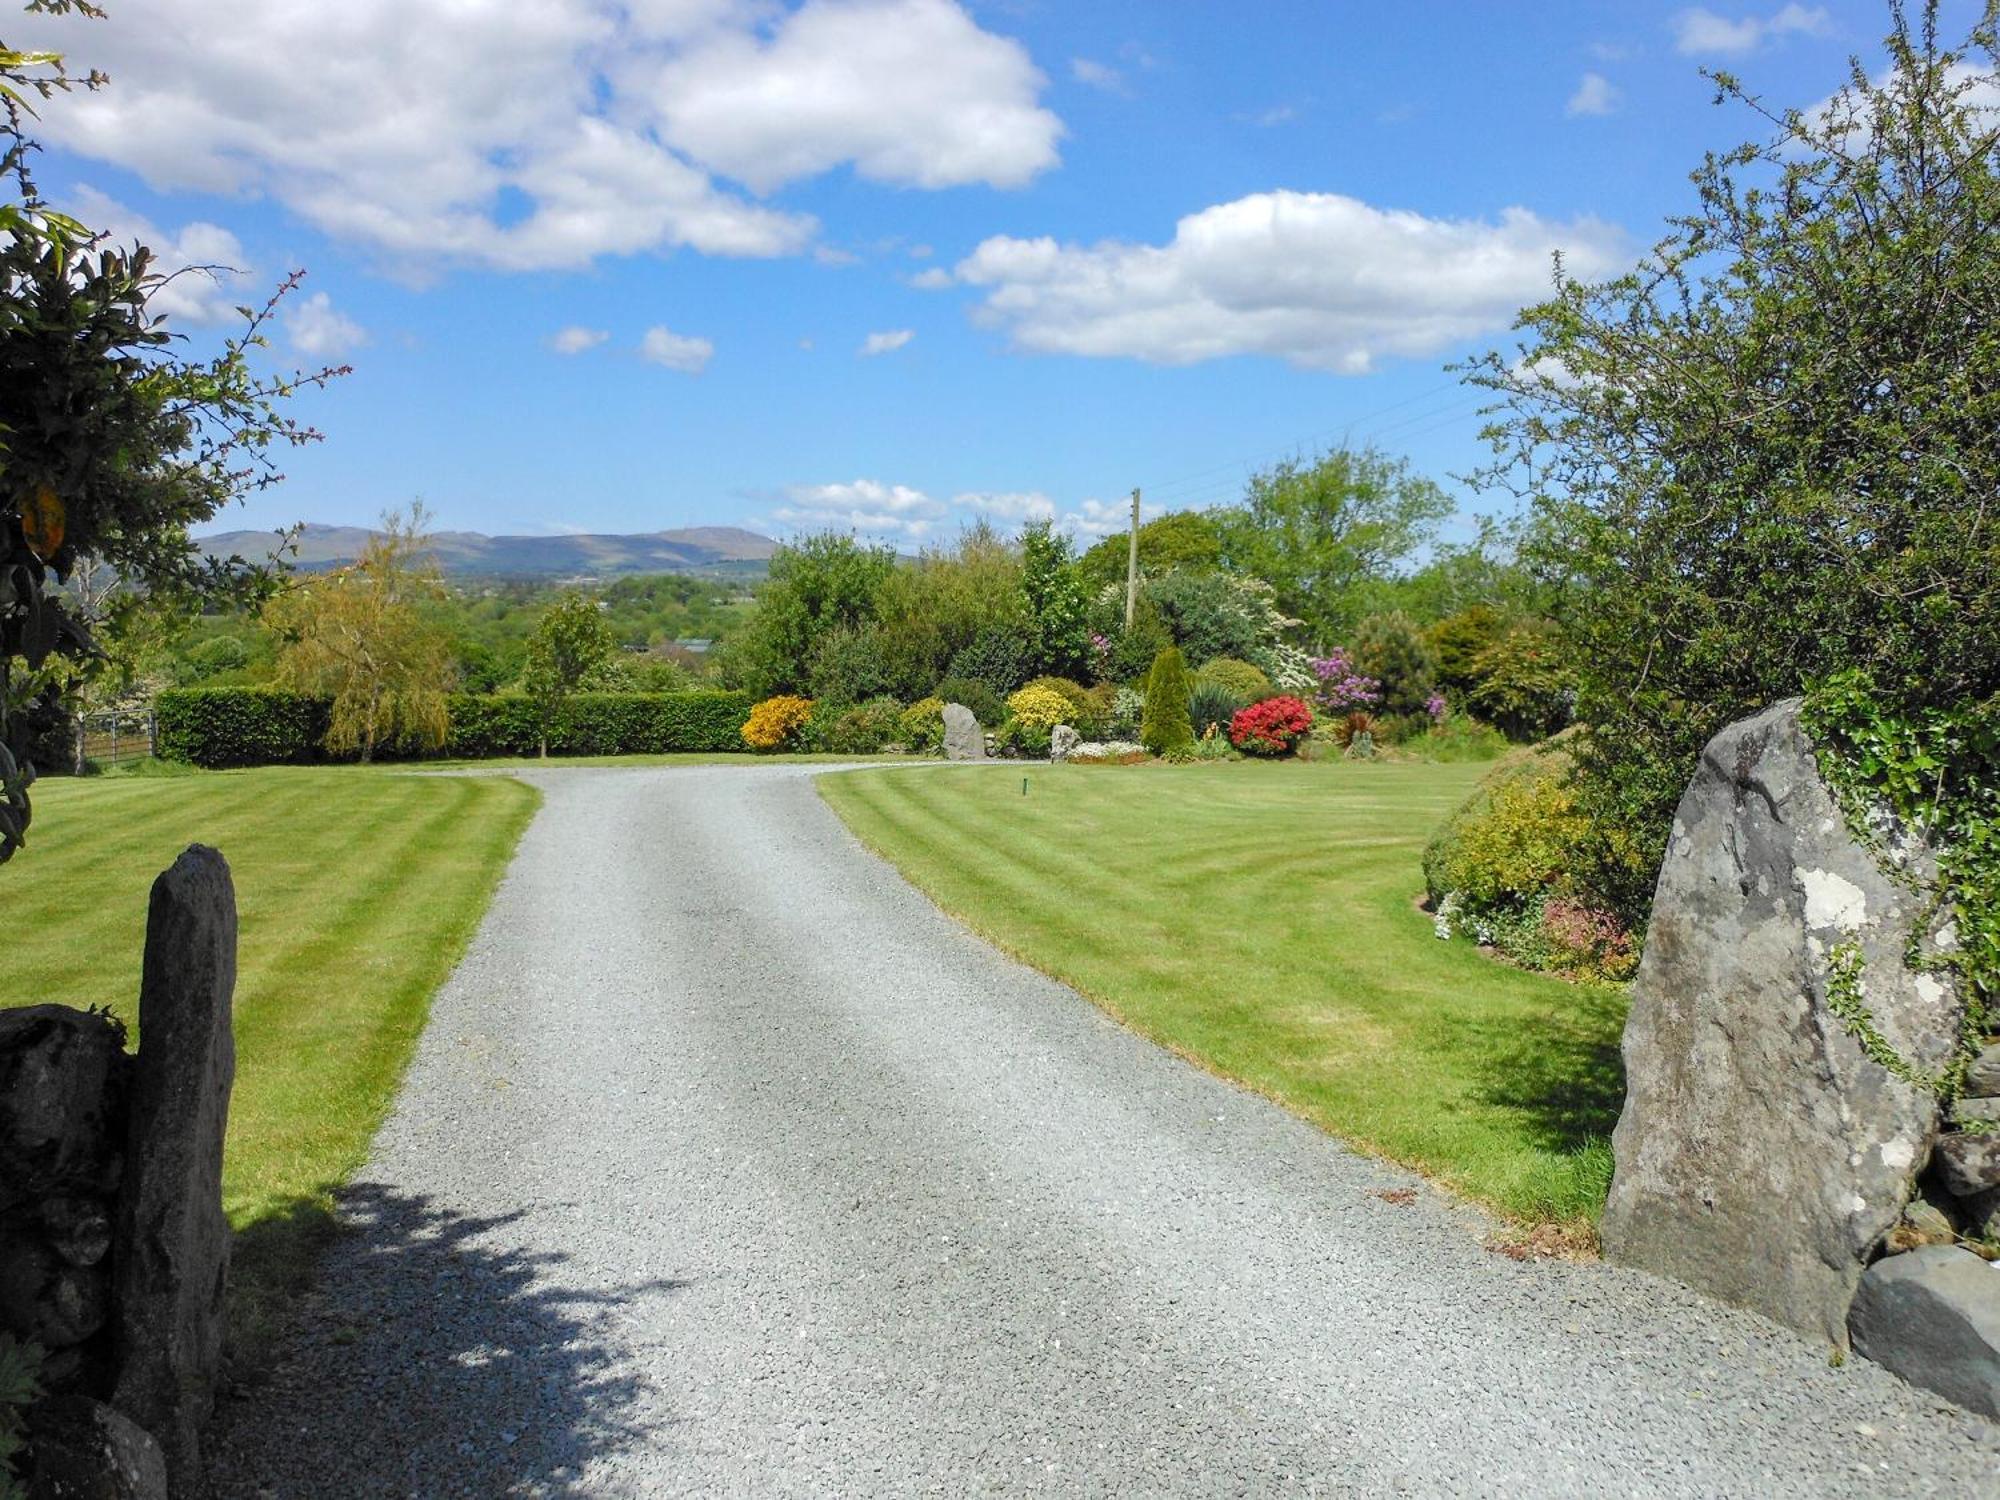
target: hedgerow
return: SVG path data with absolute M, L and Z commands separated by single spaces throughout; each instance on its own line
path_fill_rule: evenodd
M 326 700 L 284 690 L 264 688 L 200 688 L 163 691 L 155 702 L 160 756 L 207 768 L 323 762 L 333 758 L 323 748 L 329 710 Z M 738 751 L 750 705 L 747 695 L 728 691 L 660 694 L 583 693 L 570 696 L 548 719 L 548 749 L 559 756 Z M 449 729 L 443 745 L 420 755 L 470 759 L 533 756 L 539 751 L 543 722 L 537 702 L 525 695 L 454 695 L 448 700 Z M 388 755 L 418 758 L 409 746 L 384 746 Z

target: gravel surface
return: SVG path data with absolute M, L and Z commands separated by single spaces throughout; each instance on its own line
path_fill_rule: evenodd
M 548 798 L 465 961 L 444 988 L 397 1107 L 346 1206 L 351 1225 L 300 1318 L 293 1352 L 266 1385 L 224 1406 L 215 1440 L 218 1495 L 399 1496 L 964 1493 L 1781 1496 L 1993 1495 L 2000 1491 L 2000 1428 L 1766 1323 L 1641 1274 L 1493 1254 L 1484 1217 L 1125 1032 L 1078 996 L 976 941 L 860 847 L 820 802 L 805 767 L 535 770 Z

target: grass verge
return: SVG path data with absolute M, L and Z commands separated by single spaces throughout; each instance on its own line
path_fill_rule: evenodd
M 240 930 L 235 1015 L 237 1069 L 224 1167 L 225 1207 L 238 1235 L 232 1294 L 232 1348 L 240 1364 L 256 1364 L 277 1309 L 306 1277 L 330 1223 L 331 1195 L 362 1163 L 425 1022 L 430 997 L 461 955 L 540 796 L 512 778 L 406 776 L 361 769 L 272 769 L 45 781 L 37 785 L 31 842 L 1 874 L 9 919 L 9 970 L 19 988 L 0 1003 L 106 1004 L 137 1030 L 136 1005 L 148 893 L 152 879 L 191 841 L 212 844 L 230 860 L 239 904 Z
M 1609 1134 L 1623 1097 L 1618 1047 L 1626 998 L 1614 988 L 1576 986 L 1495 964 L 1464 942 L 1439 942 L 1417 906 L 1423 842 L 1486 769 L 1479 764 L 1245 762 L 1181 766 L 1024 768 L 1022 774 L 900 776 L 864 770 L 820 779 L 822 794 L 853 830 L 948 911 L 1000 946 L 1079 990 L 1146 1036 L 1267 1096 L 1358 1146 L 1393 1159 L 1527 1224 L 1560 1224 L 1588 1239 L 1610 1182 Z

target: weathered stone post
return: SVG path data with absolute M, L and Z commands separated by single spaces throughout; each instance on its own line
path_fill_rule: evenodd
M 1677 813 L 1623 1042 L 1629 1092 L 1613 1140 L 1617 1169 L 1600 1229 L 1607 1258 L 1674 1277 L 1844 1348 L 1856 1285 L 1904 1211 L 1939 1130 L 1937 1097 L 1872 1058 L 1839 1004 L 1842 986 L 1852 986 L 1876 1035 L 1917 1076 L 1939 1072 L 1958 1048 L 1965 1006 L 1946 976 L 1911 965 L 1910 952 L 1935 952 L 1944 931 L 1915 931 L 1926 901 L 1885 871 L 1876 853 L 1853 838 L 1818 768 L 1794 698 L 1725 729 L 1708 745 Z
M 175 1495 L 203 1494 L 199 1432 L 212 1407 L 219 1363 L 230 1239 L 221 1204 L 222 1154 L 234 1068 L 232 1001 L 236 970 L 237 914 L 230 872 L 220 853 L 199 844 L 190 846 L 152 887 L 140 1001 L 140 1040 L 130 1100 L 127 1167 L 120 1197 L 116 1275 L 117 1343 L 113 1404 L 159 1439 Z
M 946 704 L 942 711 L 944 730 L 943 746 L 945 758 L 949 760 L 982 760 L 986 758 L 984 739 L 976 718 L 967 707 L 957 704 Z

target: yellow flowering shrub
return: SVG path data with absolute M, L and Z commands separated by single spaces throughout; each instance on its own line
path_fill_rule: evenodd
M 934 753 L 941 749 L 943 738 L 942 716 L 944 703 L 942 699 L 934 695 L 918 701 L 902 712 L 899 723 L 903 744 L 912 751 L 919 753 Z
M 1075 706 L 1060 693 L 1049 687 L 1032 684 L 1017 691 L 1007 699 L 1007 706 L 1012 717 L 1025 727 L 1046 731 L 1058 724 L 1073 722 L 1078 715 Z
M 741 731 L 743 739 L 755 750 L 762 752 L 778 751 L 795 740 L 812 718 L 813 704 L 811 699 L 790 695 L 778 695 L 754 705 Z

